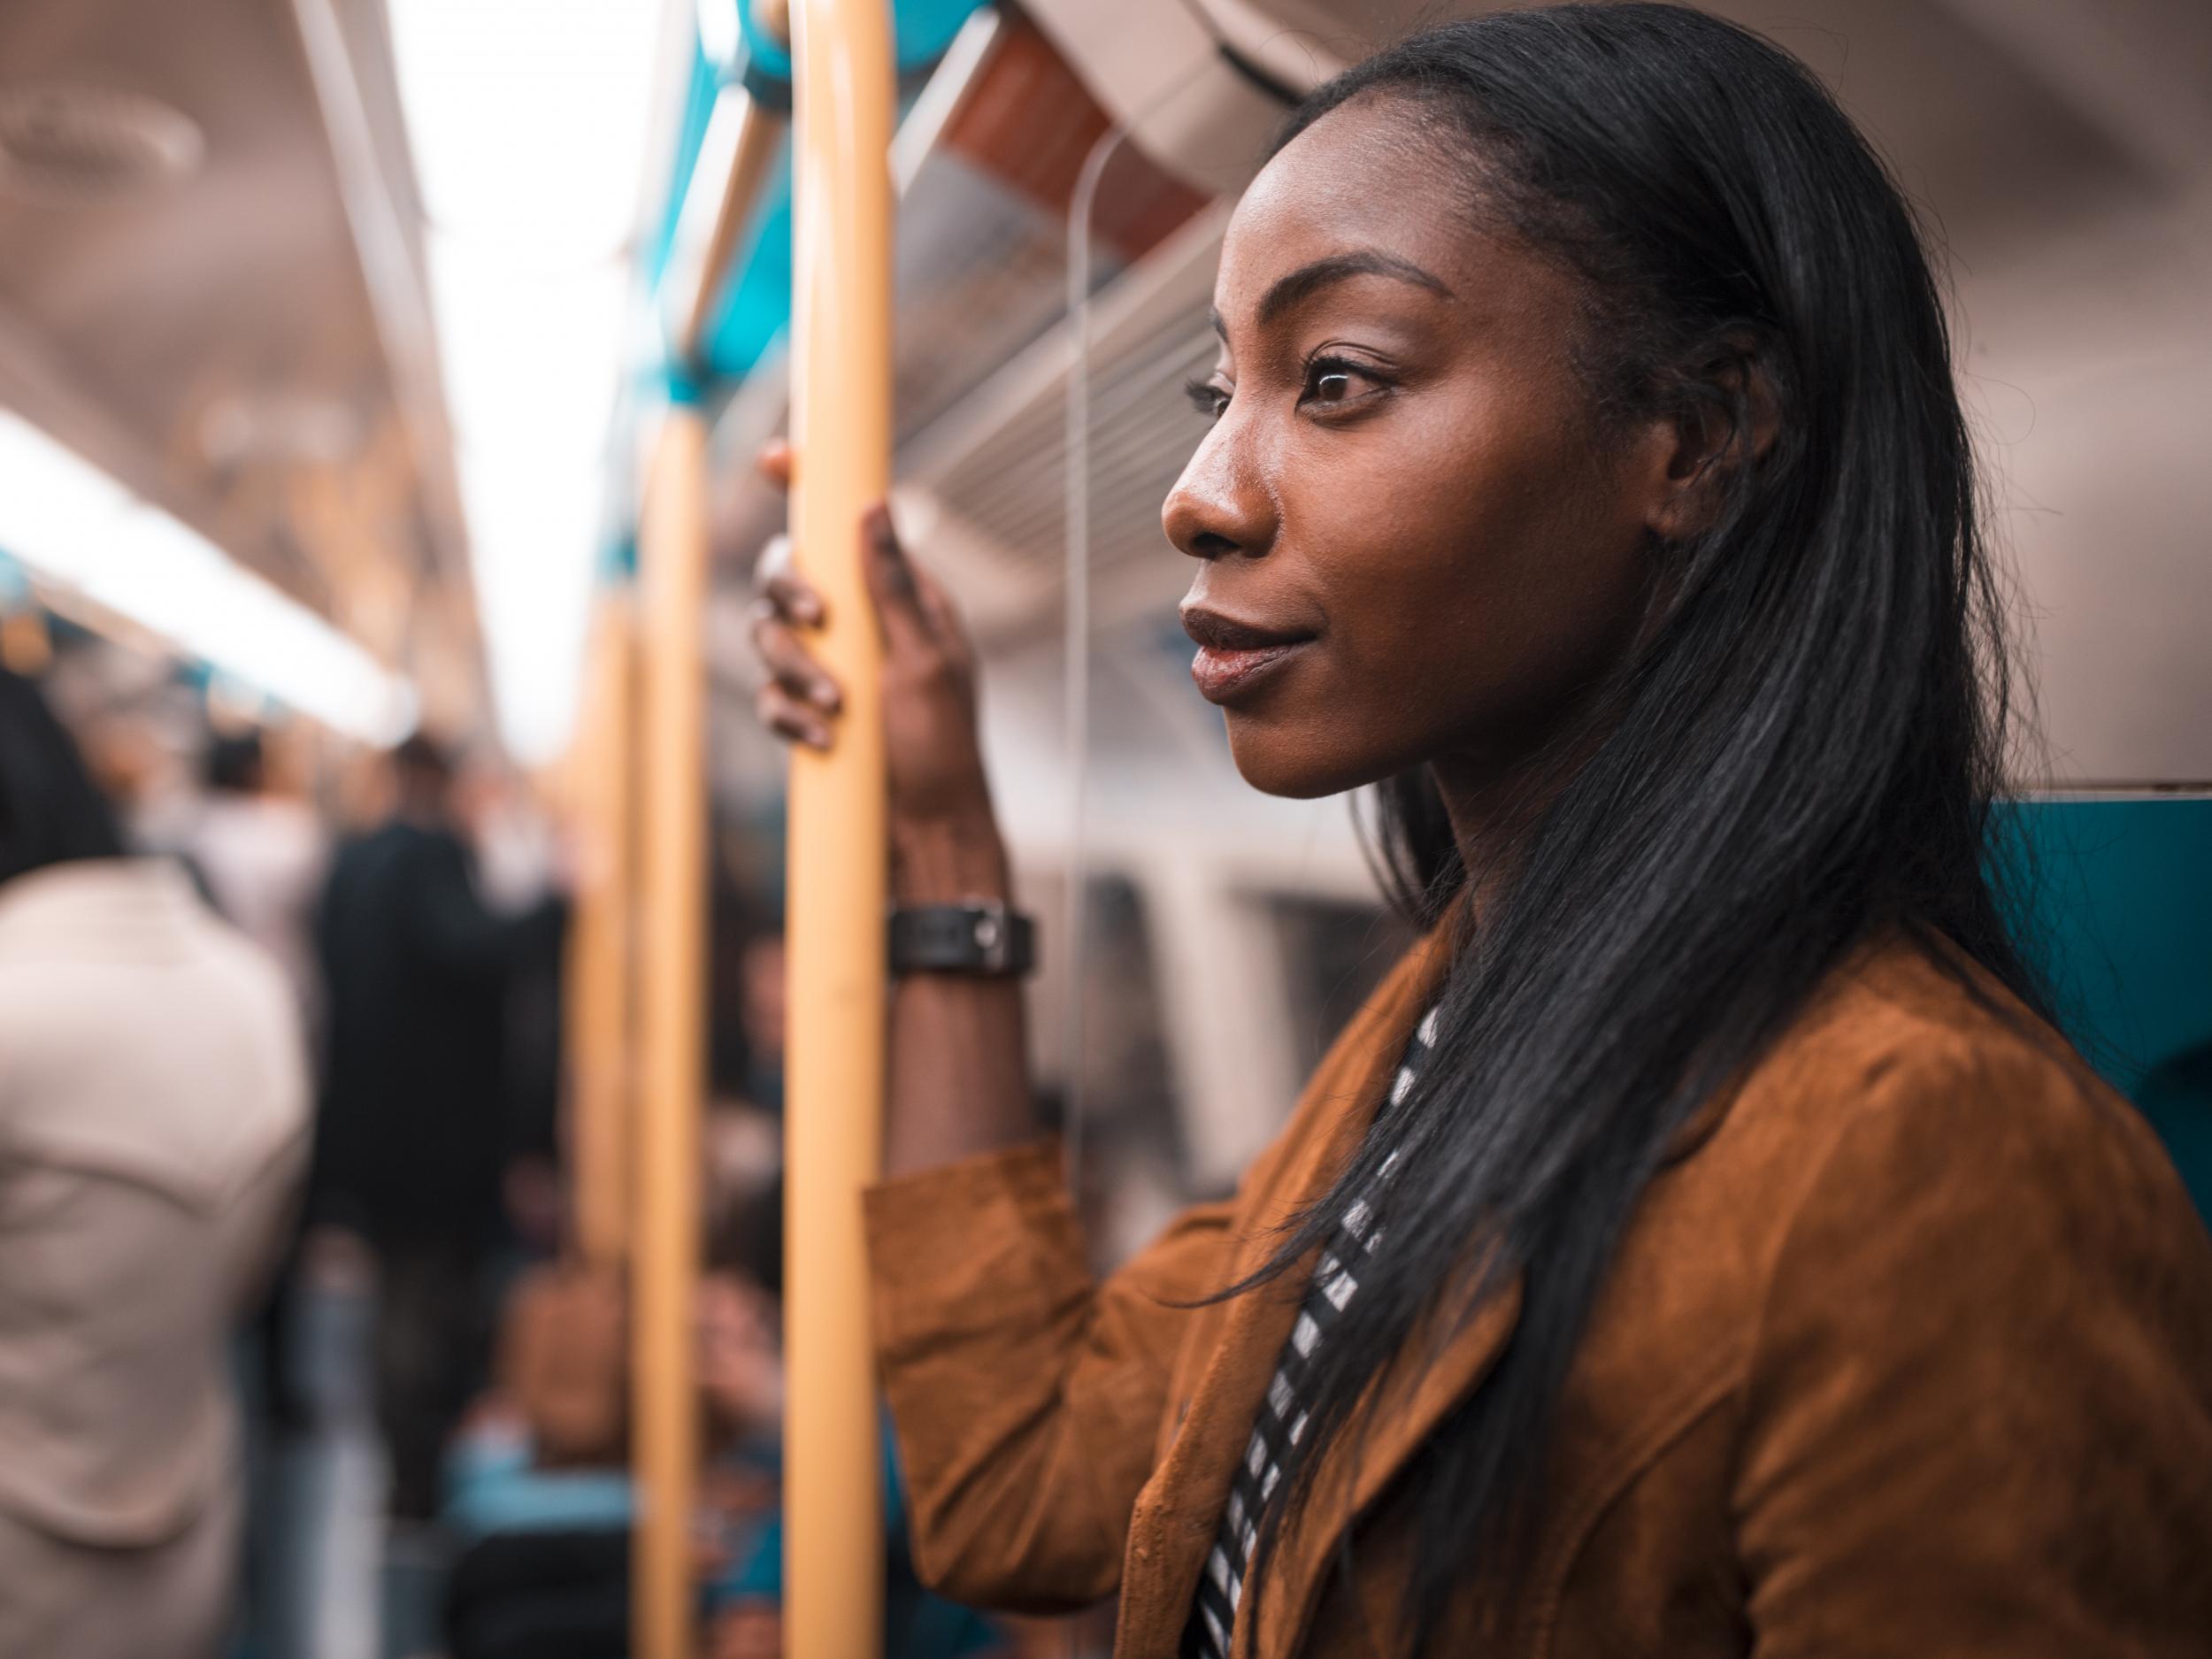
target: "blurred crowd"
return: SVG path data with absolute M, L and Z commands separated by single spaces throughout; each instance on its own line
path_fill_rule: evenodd
M 624 1275 L 575 1248 L 563 1162 L 560 985 L 571 860 L 533 784 L 420 735 L 386 756 L 332 755 L 299 730 L 215 718 L 217 699 L 195 695 L 190 733 L 48 675 L 0 672 L 0 1652 L 86 1659 L 621 1659 L 629 1632 L 628 1344 Z M 703 1650 L 715 1659 L 780 1655 L 781 942 L 774 898 L 726 856 L 712 898 L 714 1009 L 697 1356 L 709 1458 L 697 1538 Z M 905 1558 L 896 1471 L 887 1441 L 887 1653 L 911 1659 L 1039 1650 L 1046 1633 L 994 1624 L 923 1594 Z

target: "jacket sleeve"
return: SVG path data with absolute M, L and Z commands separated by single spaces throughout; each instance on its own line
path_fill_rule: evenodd
M 2212 1638 L 2212 1247 L 2154 1138 L 2124 1103 L 2025 1046 L 2021 1053 L 1955 1052 L 1889 1079 L 1836 1134 L 1776 1263 L 1749 1383 L 1734 1503 L 1758 1659 L 2204 1659 Z
M 1192 1310 L 1170 1305 L 1220 1289 L 1230 1256 L 1230 1202 L 1189 1210 L 1141 1255 L 1102 1283 L 1093 1281 L 1055 1142 L 1045 1142 L 895 1179 L 869 1192 L 866 1202 L 878 1355 L 907 1483 L 915 1563 L 924 1583 L 962 1602 L 1047 1611 L 1091 1603 L 1116 1591 L 1134 1500 L 1149 1475 L 1172 1362 Z

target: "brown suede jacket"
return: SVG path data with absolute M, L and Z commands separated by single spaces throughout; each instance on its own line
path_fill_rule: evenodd
M 1647 1190 L 1594 1314 L 1559 1410 L 1532 1578 L 1502 1633 L 1472 1584 L 1438 1651 L 1453 1655 L 1660 1659 L 2177 1659 L 2212 1655 L 2212 1246 L 2151 1133 L 2048 1033 L 2001 1018 L 1919 950 L 1895 943 L 1862 952 L 1814 999 L 1694 1146 Z M 1263 1260 L 1272 1227 L 1319 1190 L 1355 1142 L 1443 967 L 1433 941 L 1402 964 L 1321 1064 L 1290 1125 L 1229 1202 L 1192 1210 L 1120 1272 L 1094 1283 L 1052 1147 L 1019 1149 L 887 1182 L 867 1196 L 879 1360 L 909 1482 L 916 1557 L 925 1580 L 966 1601 L 1037 1609 L 1120 1594 L 1119 1659 L 1173 1659 L 1228 1488 L 1304 1286 L 1183 1309 Z M 1415 1342 L 1386 1376 L 1357 1467 L 1323 1466 L 1309 1524 L 1286 1531 L 1235 1651 L 1259 1659 L 1395 1653 L 1408 1532 L 1390 1484 L 1441 1417 L 1478 1385 L 1515 1324 L 1509 1295 L 1443 1348 Z M 1353 1571 L 1334 1570 L 1348 1512 Z

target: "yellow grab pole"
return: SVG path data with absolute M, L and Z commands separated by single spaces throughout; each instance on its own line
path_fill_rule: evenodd
M 688 1659 L 695 1647 L 692 1526 L 698 1479 L 699 1432 L 694 1356 L 694 1309 L 700 1251 L 700 1122 L 703 1102 L 706 820 L 703 624 L 707 578 L 706 426 L 696 408 L 671 407 L 658 440 L 643 511 L 641 547 L 645 672 L 642 686 L 641 956 L 637 984 L 641 1057 L 632 1265 L 634 1463 L 639 1511 L 634 1555 L 633 1659 Z
M 571 780 L 572 820 L 581 865 L 568 962 L 569 1164 L 576 1248 L 585 1262 L 602 1268 L 620 1262 L 626 1253 L 630 1215 L 632 1083 L 634 1074 L 632 988 L 634 888 L 635 618 L 629 595 L 617 589 L 604 595 L 595 624 L 586 683 L 586 700 Z
M 848 694 L 834 752 L 794 754 L 788 818 L 787 1350 L 786 1652 L 802 1659 L 878 1659 L 881 1653 L 882 1532 L 879 1448 L 859 1193 L 879 1172 L 885 1025 L 885 802 L 878 641 L 860 568 L 859 520 L 887 488 L 890 449 L 893 76 L 887 0 L 795 0 L 793 433 L 796 455 L 792 534 L 797 561 L 825 598 L 829 620 L 816 649 Z

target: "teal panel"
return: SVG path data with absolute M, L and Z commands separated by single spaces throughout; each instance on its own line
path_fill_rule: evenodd
M 717 318 L 709 330 L 704 348 L 705 367 L 715 380 L 732 381 L 749 372 L 785 331 L 789 319 L 792 260 L 790 157 L 787 139 L 775 162 Z M 703 141 L 718 85 L 714 69 L 695 45 L 694 65 L 660 235 L 646 275 L 656 291 L 664 273 L 680 209 Z M 896 55 L 901 75 L 910 77 L 934 64 L 983 0 L 899 0 L 895 10 Z M 747 79 L 787 81 L 791 60 L 755 25 L 749 6 L 741 9 Z
M 2033 903 L 2023 938 L 2043 968 L 2070 1034 L 2115 1084 L 2131 1093 L 2147 1074 L 2193 1048 L 2212 1046 L 2212 798 L 2148 796 L 2117 800 L 2061 800 L 2019 803 L 2008 809 L 2028 849 Z
M 791 149 L 787 137 L 763 186 L 755 221 L 703 347 L 704 364 L 711 377 L 720 381 L 742 378 L 784 331 L 790 315 L 793 260 Z
M 2027 802 L 2011 806 L 2001 833 L 2016 833 L 2027 855 L 2032 904 L 2020 929 L 2023 941 L 2044 973 L 2068 1033 L 2109 1080 L 2136 1101 L 2162 1136 L 2203 1213 L 2212 1218 L 2212 799 L 2176 795 L 2124 799 Z
M 633 527 L 611 537 L 603 549 L 598 576 L 603 584 L 617 584 L 634 579 L 639 570 L 639 552 L 636 534 Z

